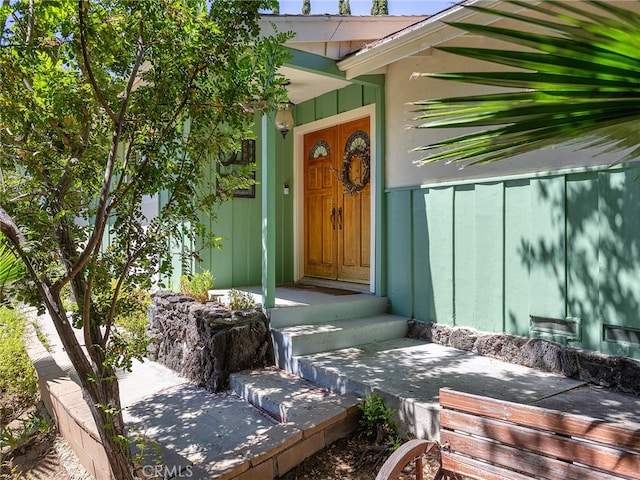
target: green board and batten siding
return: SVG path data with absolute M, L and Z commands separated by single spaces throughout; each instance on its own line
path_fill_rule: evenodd
M 475 328 L 479 330 L 548 338 L 574 346 L 640 358 L 640 186 L 635 180 L 640 171 L 637 166 L 575 173 L 571 172 L 500 180 L 465 182 L 425 187 L 391 189 L 386 192 L 389 223 L 387 227 L 389 296 L 394 313 L 422 320 Z
M 261 284 L 262 275 L 261 214 L 261 169 L 259 165 L 256 174 L 256 198 L 236 198 L 221 205 L 215 213 L 215 217 L 207 220 L 212 231 L 223 239 L 221 249 L 209 249 L 201 253 L 203 261 L 197 266 L 198 270 L 209 269 L 215 278 L 215 287 L 220 288 Z M 293 164 L 293 135 L 289 134 L 284 140 L 279 134 L 275 137 L 276 186 L 276 283 L 287 283 L 294 281 L 294 245 L 293 190 L 297 187 L 294 183 Z M 293 115 L 297 126 L 322 119 L 376 102 L 378 86 L 354 84 L 337 91 L 334 91 L 295 106 Z M 256 149 L 256 158 L 259 163 L 262 156 L 262 145 L 258 134 Z M 290 195 L 284 195 L 283 187 L 286 183 L 290 188 Z M 256 129 L 260 124 L 260 119 L 256 118 Z

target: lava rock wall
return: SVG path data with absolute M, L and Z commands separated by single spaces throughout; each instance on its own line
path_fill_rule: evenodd
M 149 358 L 170 368 L 194 383 L 212 392 L 224 391 L 228 386 L 229 374 L 239 371 L 273 365 L 274 361 L 273 348 L 269 331 L 268 319 L 260 309 L 248 309 L 231 311 L 223 308 L 216 302 L 201 303 L 190 297 L 170 292 L 163 291 L 154 294 L 148 311 L 150 335 L 154 340 L 150 347 Z

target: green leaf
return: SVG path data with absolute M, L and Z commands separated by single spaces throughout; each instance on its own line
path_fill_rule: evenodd
M 433 78 L 516 90 L 501 93 L 433 99 L 416 102 L 416 128 L 472 127 L 476 132 L 457 135 L 414 150 L 428 152 L 422 161 L 427 162 L 446 160 L 471 164 L 492 162 L 562 142 L 576 142 L 601 148 L 603 152 L 610 153 L 633 147 L 623 160 L 628 161 L 637 157 L 640 138 L 622 132 L 635 131 L 640 111 L 640 61 L 636 55 L 640 44 L 640 15 L 622 8 L 612 9 L 607 2 L 547 2 L 537 5 L 516 1 L 509 1 L 525 10 L 515 13 L 475 6 L 466 8 L 520 22 L 520 29 L 464 23 L 451 24 L 476 34 L 511 43 L 516 49 L 484 49 L 469 47 L 441 47 L 446 52 L 517 68 L 515 71 L 441 73 L 423 75 Z

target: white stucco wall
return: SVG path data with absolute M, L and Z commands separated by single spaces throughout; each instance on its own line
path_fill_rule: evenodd
M 489 91 L 487 87 L 425 78 L 410 79 L 414 72 L 457 72 L 474 70 L 489 71 L 500 67 L 429 49 L 418 56 L 410 57 L 387 66 L 386 90 L 386 188 L 406 187 L 477 178 L 499 177 L 534 172 L 543 172 L 594 165 L 607 165 L 620 158 L 621 154 L 594 156 L 595 151 L 581 151 L 573 145 L 548 148 L 488 165 L 467 167 L 461 171 L 461 164 L 447 164 L 441 163 L 418 165 L 414 163 L 421 158 L 420 152 L 409 152 L 414 148 L 429 144 L 438 139 L 450 137 L 456 130 L 406 128 L 416 124 L 412 111 L 415 107 L 407 103 L 433 98 L 481 93 Z M 489 47 L 488 40 L 477 37 L 466 37 L 455 40 L 455 45 Z

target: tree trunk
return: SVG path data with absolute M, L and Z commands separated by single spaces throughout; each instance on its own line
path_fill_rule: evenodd
M 43 298 L 47 298 L 46 306 L 55 326 L 62 343 L 78 375 L 86 402 L 94 420 L 114 478 L 118 480 L 134 480 L 134 468 L 130 451 L 126 442 L 117 442 L 118 438 L 125 440 L 126 432 L 122 414 L 118 382 L 115 376 L 115 371 L 109 367 L 105 367 L 101 361 L 92 360 L 96 368 L 92 367 L 75 335 L 73 326 L 69 322 L 67 315 L 59 298 L 53 294 L 47 285 L 40 284 L 39 288 L 43 293 Z
M 127 442 L 118 442 L 117 438 L 125 439 L 126 431 L 120 405 L 118 382 L 103 379 L 99 385 L 103 388 L 97 388 L 98 394 L 95 400 L 90 393 L 91 402 L 87 402 L 97 425 L 106 426 L 103 428 L 98 427 L 99 434 L 114 477 L 118 480 L 130 480 L 135 478 L 132 458 L 129 447 Z M 114 410 L 107 412 L 97 406 L 97 402 L 105 402 L 102 404 L 113 406 Z

